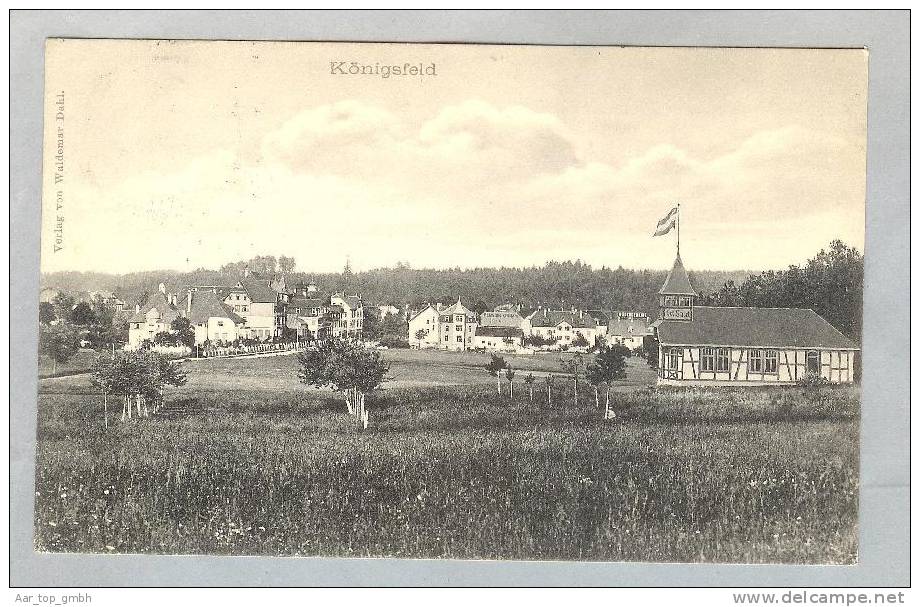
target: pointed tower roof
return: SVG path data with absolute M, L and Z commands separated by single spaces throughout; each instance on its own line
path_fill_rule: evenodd
M 693 288 L 689 280 L 688 274 L 683 265 L 680 255 L 678 254 L 675 260 L 672 268 L 668 274 L 664 284 L 659 291 L 659 294 L 676 295 L 691 295 L 696 296 L 698 295 Z

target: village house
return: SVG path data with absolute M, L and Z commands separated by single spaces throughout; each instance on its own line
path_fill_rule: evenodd
M 328 336 L 332 323 L 329 302 L 320 298 L 295 295 L 290 300 L 286 308 L 286 327 L 295 330 L 298 338 L 310 340 L 324 339 Z
M 572 346 L 579 336 L 583 337 L 589 347 L 595 346 L 599 333 L 598 326 L 594 317 L 581 311 L 571 310 L 550 310 L 543 308 L 535 311 L 523 320 L 522 329 L 525 336 L 536 336 L 546 340 L 554 341 L 561 346 Z
M 644 346 L 645 340 L 653 334 L 650 326 L 650 319 L 645 313 L 622 311 L 609 311 L 608 316 L 608 321 L 604 338 L 608 346 L 616 344 L 622 345 L 632 350 L 640 349 Z
M 245 336 L 245 320 L 228 305 L 222 295 L 212 290 L 188 290 L 186 296 L 177 306 L 180 314 L 189 320 L 194 330 L 196 345 L 201 345 L 206 342 L 215 343 L 229 343 Z
M 411 315 L 408 324 L 408 340 L 411 348 L 419 349 L 434 348 L 440 347 L 441 340 L 440 321 L 440 304 L 434 305 L 429 305 L 424 308 L 413 315 Z
M 137 347 L 145 340 L 153 341 L 157 333 L 171 331 L 171 323 L 181 315 L 176 306 L 176 296 L 167 294 L 164 283 L 160 283 L 158 291 L 150 297 L 144 306 L 136 305 L 134 315 L 128 319 L 129 332 L 128 337 L 128 345 Z
M 441 346 L 445 349 L 464 351 L 473 348 L 473 341 L 478 323 L 476 314 L 464 306 L 458 296 L 458 301 L 454 304 L 439 311 L 440 339 Z
M 331 296 L 330 301 L 330 310 L 332 314 L 332 325 L 331 330 L 333 338 L 348 339 L 360 339 L 363 331 L 363 302 L 360 296 L 338 293 Z
M 490 351 L 507 352 L 516 352 L 522 349 L 523 345 L 523 332 L 519 327 L 503 326 L 486 326 L 480 325 L 475 328 L 472 347 L 475 349 L 482 349 Z
M 245 323 L 247 328 L 246 337 L 262 340 L 268 340 L 276 336 L 280 336 L 283 325 L 283 311 L 279 320 L 279 294 L 268 281 L 261 279 L 245 278 L 229 290 L 225 302 L 232 307 L 239 304 L 241 310 L 238 314 L 245 319 Z
M 243 319 L 243 325 L 237 327 L 237 338 L 250 338 L 265 340 L 281 335 L 286 322 L 285 310 L 290 294 L 285 288 L 283 278 L 279 280 L 247 276 L 233 285 L 194 285 L 187 288 L 188 292 L 211 292 L 223 298 L 223 303 L 227 305 L 231 311 Z
M 855 381 L 858 347 L 818 314 L 808 309 L 697 306 L 697 298 L 679 254 L 659 293 L 659 318 L 652 325 L 659 343 L 658 385 L 762 385 L 795 383 L 810 374 L 834 383 L 850 383 Z

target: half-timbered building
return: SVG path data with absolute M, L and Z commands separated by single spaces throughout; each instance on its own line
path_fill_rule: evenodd
M 698 296 L 678 255 L 659 293 L 659 319 L 652 325 L 659 344 L 658 385 L 762 385 L 795 383 L 810 374 L 823 378 L 832 383 L 850 383 L 854 381 L 859 348 L 817 313 L 808 309 L 697 306 Z

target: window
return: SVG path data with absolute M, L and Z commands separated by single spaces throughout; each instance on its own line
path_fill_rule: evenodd
M 461 332 L 463 330 L 463 326 L 461 325 L 456 325 L 455 327 L 455 331 Z
M 726 348 L 718 348 L 716 352 L 716 371 L 724 372 L 729 370 L 730 357 L 729 356 L 729 350 Z
M 714 371 L 715 367 L 715 350 L 712 348 L 701 348 L 701 371 Z
M 680 364 L 680 351 L 677 349 L 668 349 L 665 354 L 665 365 L 667 369 L 675 370 L 679 368 Z
M 446 342 L 449 341 L 449 338 L 446 334 L 444 337 L 444 341 Z
M 778 351 L 774 350 L 766 350 L 764 360 L 764 372 L 774 374 L 778 372 Z
M 462 343 L 463 339 L 462 340 L 462 336 L 458 335 L 456 339 L 456 340 L 458 343 Z
M 811 351 L 806 353 L 806 368 L 807 372 L 812 373 L 820 373 L 820 353 L 816 351 Z
M 748 368 L 750 372 L 759 373 L 764 373 L 764 350 L 750 350 L 748 358 Z

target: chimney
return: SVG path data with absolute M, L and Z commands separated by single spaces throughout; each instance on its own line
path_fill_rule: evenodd
M 135 305 L 135 314 L 138 314 L 140 311 L 140 305 L 141 304 L 137 303 Z

